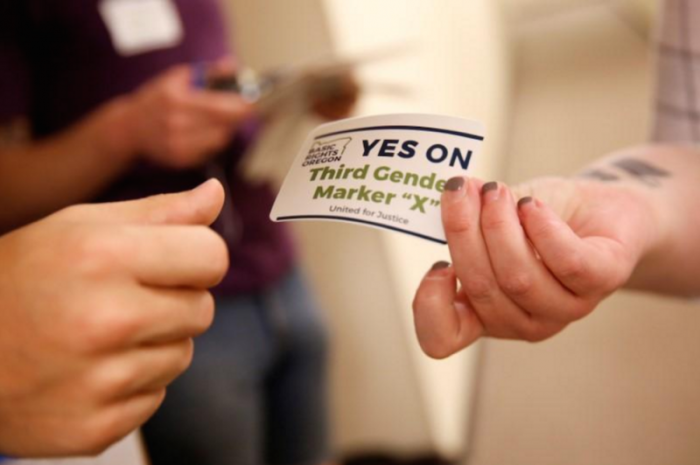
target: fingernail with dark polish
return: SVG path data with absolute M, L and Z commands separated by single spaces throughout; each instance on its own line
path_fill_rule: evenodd
M 450 265 L 450 263 L 446 261 L 438 261 L 432 266 L 431 271 L 441 270 L 449 267 Z
M 481 194 L 484 195 L 488 192 L 491 191 L 495 190 L 499 187 L 497 182 L 488 182 L 482 186 Z
M 533 201 L 533 198 L 529 196 L 521 198 L 518 202 L 518 208 L 522 208 L 525 205 Z
M 465 181 L 463 177 L 454 177 L 450 179 L 449 179 L 445 185 L 445 190 L 450 191 L 459 191 L 464 185 Z

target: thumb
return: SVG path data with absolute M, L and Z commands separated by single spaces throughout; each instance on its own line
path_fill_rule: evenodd
M 192 190 L 179 193 L 158 195 L 132 201 L 88 205 L 82 206 L 78 213 L 81 221 L 86 220 L 113 223 L 168 224 L 189 225 L 210 225 L 216 220 L 223 206 L 225 195 L 223 187 L 218 180 L 211 179 Z

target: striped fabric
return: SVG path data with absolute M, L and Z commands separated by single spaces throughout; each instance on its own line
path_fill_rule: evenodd
M 658 142 L 696 143 L 700 142 L 700 0 L 666 0 L 658 40 L 658 76 L 656 108 L 656 117 L 653 138 Z

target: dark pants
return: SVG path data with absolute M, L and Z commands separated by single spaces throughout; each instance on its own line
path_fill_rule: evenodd
M 326 403 L 326 346 L 325 333 L 314 304 L 299 273 L 294 270 L 267 292 L 230 299 L 218 299 L 216 317 L 212 329 L 195 341 L 195 355 L 191 368 L 170 386 L 163 406 L 145 426 L 143 432 L 153 465 L 309 465 L 321 463 L 329 458 Z

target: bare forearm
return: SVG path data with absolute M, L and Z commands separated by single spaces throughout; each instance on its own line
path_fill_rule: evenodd
M 68 205 L 88 200 L 128 168 L 137 154 L 160 166 L 177 169 L 187 169 L 199 166 L 227 145 L 239 124 L 251 114 L 253 108 L 238 95 L 223 92 L 194 89 L 192 85 L 192 68 L 182 64 L 165 71 L 146 82 L 129 94 L 118 98 L 104 105 L 74 127 L 53 138 L 11 149 L 0 148 L 0 230 L 25 223 Z
M 584 171 L 583 176 L 612 186 L 617 185 L 635 194 L 640 201 L 648 204 L 649 226 L 647 231 L 638 231 L 638 235 L 650 238 L 646 249 L 627 286 L 631 288 L 680 295 L 700 295 L 700 149 L 662 146 L 651 146 L 627 151 L 600 161 Z
M 119 131 L 125 117 L 126 103 L 120 100 L 107 104 L 71 128 L 58 135 L 39 141 L 32 141 L 0 151 L 0 230 L 6 230 L 29 222 L 68 205 L 88 200 L 129 167 L 133 156 Z

